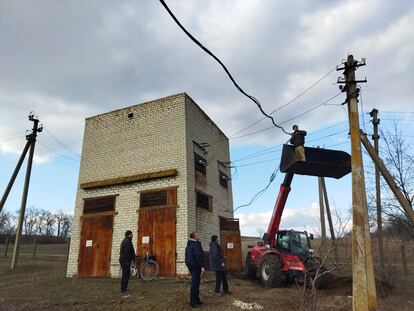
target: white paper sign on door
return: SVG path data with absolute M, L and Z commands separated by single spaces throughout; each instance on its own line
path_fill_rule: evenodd
M 93 243 L 93 240 L 86 240 L 86 247 L 91 247 Z
M 143 236 L 142 239 L 142 244 L 149 244 L 149 236 Z
M 233 248 L 233 243 L 227 243 L 227 248 L 229 249 L 233 249 L 234 247 Z

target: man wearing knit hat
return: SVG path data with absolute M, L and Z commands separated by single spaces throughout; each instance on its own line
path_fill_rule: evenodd
M 128 285 L 130 274 L 131 261 L 135 260 L 136 254 L 132 243 L 133 233 L 128 229 L 125 233 L 125 237 L 122 242 L 120 248 L 120 254 L 119 261 L 121 265 L 122 272 L 121 281 L 121 293 L 125 294 L 128 290 Z

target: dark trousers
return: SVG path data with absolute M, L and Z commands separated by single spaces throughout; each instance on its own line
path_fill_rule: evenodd
M 201 272 L 201 268 L 191 268 L 190 270 L 191 276 L 191 280 L 190 299 L 190 305 L 194 306 L 200 302 L 199 294 L 200 278 Z
M 219 294 L 220 290 L 221 283 L 223 283 L 223 292 L 227 292 L 229 291 L 229 287 L 227 279 L 227 274 L 225 270 L 221 271 L 215 271 L 216 277 L 216 281 L 215 292 Z
M 130 264 L 121 264 L 122 273 L 121 280 L 121 291 L 122 293 L 126 291 L 127 289 L 130 276 Z

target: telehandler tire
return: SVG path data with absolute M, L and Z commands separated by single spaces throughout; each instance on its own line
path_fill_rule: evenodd
M 280 259 L 275 255 L 266 255 L 262 262 L 260 266 L 260 277 L 262 284 L 266 287 L 280 287 L 284 284 L 285 278 L 284 274 L 281 269 Z

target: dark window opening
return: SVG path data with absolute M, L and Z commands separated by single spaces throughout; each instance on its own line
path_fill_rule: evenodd
M 166 206 L 167 204 L 167 190 L 160 190 L 162 191 L 145 192 L 140 194 L 140 207 L 147 207 L 162 206 Z
M 128 114 L 128 118 L 133 118 L 134 114 L 132 112 Z
M 203 174 L 204 175 L 206 175 L 206 170 L 207 164 L 206 159 L 196 153 L 194 153 L 195 169 L 196 172 L 199 172 Z
M 85 199 L 84 202 L 83 214 L 88 214 L 102 212 L 113 211 L 115 207 L 115 196 L 110 196 L 112 197 L 91 198 Z
M 212 197 L 198 191 L 196 193 L 196 206 L 202 208 L 206 209 L 210 211 L 212 210 Z
M 225 188 L 229 187 L 228 186 L 228 182 L 229 178 L 228 177 L 224 172 L 220 171 L 219 172 L 219 181 L 220 185 L 224 187 Z

